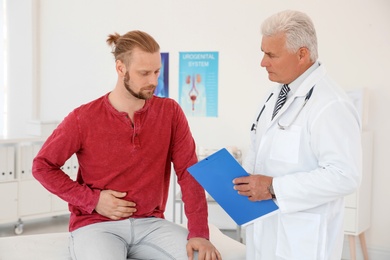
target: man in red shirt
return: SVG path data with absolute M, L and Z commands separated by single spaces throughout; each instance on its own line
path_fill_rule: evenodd
M 187 168 L 197 162 L 195 151 L 195 144 L 185 116 L 177 102 L 168 98 L 160 98 L 153 95 L 159 76 L 161 65 L 160 49 L 158 44 L 149 34 L 139 31 L 131 31 L 122 36 L 118 34 L 109 35 L 107 42 L 113 48 L 118 78 L 115 88 L 107 94 L 72 111 L 48 138 L 33 162 L 33 175 L 47 189 L 69 203 L 69 208 L 71 213 L 69 227 L 71 232 L 70 249 L 73 259 L 106 259 L 192 259 L 197 255 L 198 259 L 221 259 L 220 252 L 210 243 L 207 219 L 207 205 L 204 191 L 188 172 Z M 172 162 L 182 191 L 186 215 L 188 219 L 188 230 L 164 219 L 164 215 L 168 194 Z M 77 181 L 73 181 L 60 168 L 73 154 L 77 155 L 79 166 Z

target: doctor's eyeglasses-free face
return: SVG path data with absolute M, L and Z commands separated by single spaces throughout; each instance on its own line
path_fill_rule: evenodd
M 310 98 L 312 94 L 313 90 L 315 86 L 313 86 L 306 95 L 304 102 L 302 105 L 302 106 L 293 118 L 290 123 L 285 125 L 280 123 L 280 117 L 278 120 L 278 125 L 279 129 L 284 130 L 285 130 L 291 126 L 295 121 L 299 115 L 302 110 L 305 106 L 307 102 Z M 266 104 L 272 96 L 273 94 L 272 92 L 269 97 L 267 99 L 261 110 L 258 115 L 255 123 L 252 124 L 251 131 L 253 131 L 256 133 L 257 126 L 260 118 L 265 108 Z

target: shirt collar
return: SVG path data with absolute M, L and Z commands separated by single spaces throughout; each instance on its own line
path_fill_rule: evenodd
M 320 63 L 317 61 L 302 74 L 299 77 L 289 84 L 288 85 L 290 88 L 290 90 L 288 94 L 288 97 L 293 96 L 295 92 L 296 92 L 298 88 L 310 74 L 320 66 Z

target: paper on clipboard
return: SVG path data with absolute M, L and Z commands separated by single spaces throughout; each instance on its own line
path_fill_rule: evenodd
M 189 172 L 199 183 L 238 225 L 248 225 L 257 219 L 276 212 L 278 207 L 272 199 L 254 202 L 250 201 L 246 196 L 239 195 L 233 187 L 233 179 L 244 176 L 248 176 L 248 174 L 230 153 L 224 148 L 223 148 L 188 168 Z

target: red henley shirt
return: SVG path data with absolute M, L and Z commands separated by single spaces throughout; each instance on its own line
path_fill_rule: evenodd
M 33 165 L 33 176 L 47 189 L 69 203 L 69 208 L 71 213 L 69 227 L 70 231 L 89 224 L 111 220 L 95 212 L 101 190 L 109 189 L 122 192 L 127 192 L 125 199 L 135 202 L 137 210 L 133 216 L 134 218 L 155 217 L 163 218 L 168 195 L 172 162 L 182 193 L 182 198 L 185 204 L 185 213 L 188 219 L 189 238 L 196 237 L 210 238 L 207 221 L 207 205 L 204 191 L 186 169 L 197 162 L 195 151 L 195 145 L 186 118 L 179 105 L 173 99 L 154 97 L 146 101 L 145 106 L 134 114 L 134 122 L 123 112 L 119 112 L 110 104 L 107 94 L 98 99 L 75 109 L 67 116 L 48 138 L 34 160 Z M 77 155 L 79 166 L 77 181 L 73 181 L 60 168 L 73 154 Z

